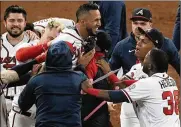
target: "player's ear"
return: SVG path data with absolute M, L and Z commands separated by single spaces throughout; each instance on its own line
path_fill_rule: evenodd
M 153 23 L 151 22 L 149 22 L 150 27 L 152 28 L 153 27 Z
M 84 26 L 85 24 L 85 20 L 82 20 L 81 18 L 80 23 L 81 24 Z
M 44 30 L 43 28 L 41 36 L 42 35 L 45 33 L 45 28 Z
M 27 21 L 25 21 L 24 25 L 26 28 Z
M 153 68 L 153 66 L 150 62 L 148 65 L 148 70 L 152 70 Z
M 151 64 L 150 63 L 149 67 L 150 65 L 149 70 L 155 72 L 157 69 L 155 65 Z
M 6 29 L 6 21 L 4 20 L 3 22 Z

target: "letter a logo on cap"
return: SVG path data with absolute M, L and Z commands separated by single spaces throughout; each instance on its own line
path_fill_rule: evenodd
M 137 14 L 143 15 L 143 10 L 142 9 L 135 14 L 139 15 Z

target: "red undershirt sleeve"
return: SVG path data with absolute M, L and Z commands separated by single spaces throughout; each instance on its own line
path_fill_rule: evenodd
M 95 61 L 94 57 L 87 66 L 86 69 L 86 73 L 89 79 L 94 79 L 95 75 L 96 76 L 98 69 L 98 68 L 95 62 Z
M 35 60 L 38 62 L 36 63 L 41 63 L 45 61 L 46 59 L 46 57 L 47 53 L 45 53 L 47 52 L 43 53 L 35 58 Z
M 45 52 L 48 48 L 47 43 L 45 43 L 43 44 L 29 47 L 25 47 L 20 49 L 16 52 L 16 59 L 21 62 L 24 62 L 30 59 L 33 59 L 39 55 L 43 52 Z
M 119 80 L 115 74 L 113 74 L 108 77 L 108 78 L 111 83 L 114 83 L 119 81 Z
M 100 92 L 100 90 L 92 88 L 88 88 L 87 91 L 87 93 L 94 96 L 98 96 Z

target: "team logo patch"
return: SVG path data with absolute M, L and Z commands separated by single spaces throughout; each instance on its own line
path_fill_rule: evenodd
M 143 10 L 142 9 L 135 14 L 140 15 L 138 14 L 143 15 Z

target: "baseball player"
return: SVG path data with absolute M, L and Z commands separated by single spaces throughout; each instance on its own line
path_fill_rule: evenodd
M 41 36 L 40 40 L 36 43 L 30 44 L 32 43 L 27 43 L 20 46 L 16 53 L 16 58 L 18 62 L 26 62 L 26 61 L 34 58 L 42 53 L 46 52 L 46 51 L 50 45 L 51 43 L 50 41 L 56 38 L 62 29 L 64 29 L 64 28 L 60 22 L 54 20 L 50 22 L 49 22 L 47 26 L 46 26 L 42 36 Z M 30 51 L 31 53 L 31 54 L 29 53 Z
M 61 30 L 62 29 L 61 24 L 61 23 L 55 21 L 51 21 L 46 27 L 44 32 L 39 42 L 35 43 L 30 43 L 22 44 L 19 48 L 16 54 L 16 57 L 19 63 L 23 63 L 35 58 L 35 57 L 39 57 L 40 59 L 41 62 L 45 60 L 46 54 L 47 53 L 45 53 L 49 45 L 46 43 L 44 42 L 48 42 L 55 38 Z M 19 112 L 20 110 L 18 103 L 18 100 L 20 93 L 24 88 L 24 86 L 23 86 L 20 91 L 20 92 L 15 95 L 12 104 L 12 109 L 9 116 L 10 125 L 14 127 L 22 127 L 26 126 L 27 127 L 31 127 L 35 125 L 35 120 L 36 110 L 35 105 L 29 110 L 26 112 L 21 113 Z M 23 48 L 30 47 L 32 46 L 39 46 L 42 48 L 43 46 L 44 50 L 39 54 L 40 56 L 40 57 L 38 55 L 34 56 L 35 52 L 36 54 L 37 52 L 33 50 L 24 52 L 23 49 Z M 31 53 L 31 54 L 29 53 L 30 51 Z M 41 56 L 43 58 L 40 58 Z
M 152 29 L 145 32 L 139 27 L 138 26 L 137 31 L 139 36 L 137 38 L 136 54 L 137 58 L 140 63 L 136 64 L 131 68 L 129 72 L 124 75 L 123 77 L 118 77 L 122 79 L 120 80 L 125 82 L 124 83 L 130 83 L 134 82 L 133 79 L 136 80 L 137 80 L 148 77 L 142 70 L 142 66 L 144 58 L 149 51 L 153 48 L 155 47 L 160 48 L 163 42 L 163 35 L 156 29 Z M 136 127 L 140 127 L 139 121 L 133 109 L 133 108 L 132 104 L 124 102 L 122 104 L 122 109 L 124 109 L 125 110 L 121 110 L 121 117 L 120 115 L 121 121 L 121 127 L 129 127 L 127 126 Z M 102 64 L 102 68 L 108 72 L 111 70 L 108 66 Z M 122 88 L 124 85 L 119 86 Z M 155 43 L 156 39 L 158 43 Z M 126 84 L 128 85 L 130 84 Z
M 44 19 L 40 20 L 33 23 L 34 24 L 34 28 L 38 33 L 39 31 L 40 36 L 42 36 L 45 28 L 48 24 L 49 22 L 54 21 L 60 22 L 60 23 L 64 25 L 64 27 L 68 28 L 72 28 L 75 27 L 75 22 L 73 20 L 69 19 L 54 17 L 50 17 L 52 18 Z
M 57 127 L 81 127 L 81 117 L 80 113 L 81 103 L 81 96 L 80 92 L 81 88 L 81 83 L 85 81 L 88 78 L 81 72 L 76 72 L 72 70 L 72 53 L 70 49 L 66 43 L 62 41 L 54 44 L 48 49 L 47 54 L 45 65 L 45 69 L 46 71 L 34 77 L 30 80 L 21 94 L 18 101 L 19 106 L 22 112 L 26 112 L 35 102 L 37 108 L 36 123 L 36 127 L 48 127 L 52 126 Z
M 52 41 L 52 44 L 59 42 L 59 40 L 67 41 L 71 43 L 73 46 L 75 53 L 73 57 L 73 69 L 77 63 L 77 61 L 78 51 L 81 50 L 83 44 L 85 39 L 89 36 L 94 35 L 99 27 L 101 26 L 101 21 L 100 23 L 101 15 L 100 17 L 99 7 L 95 4 L 87 3 L 82 5 L 78 8 L 78 9 L 76 13 L 77 21 L 77 22 L 74 28 L 70 29 L 64 29 L 62 33 L 60 33 L 60 35 Z
M 130 18 L 132 22 L 132 32 L 129 37 L 128 37 L 117 44 L 110 60 L 110 65 L 113 70 L 121 67 L 122 65 L 124 73 L 127 73 L 131 68 L 137 61 L 137 59 L 135 55 L 136 42 L 135 35 L 136 35 L 135 28 L 140 27 L 146 30 L 151 28 L 152 26 L 152 16 L 151 12 L 147 9 L 143 8 L 136 8 L 133 12 L 131 18 Z M 180 67 L 180 57 L 175 47 L 171 41 L 171 40 L 165 37 L 164 38 L 164 44 L 163 44 L 161 49 L 167 53 L 169 57 L 169 62 L 177 71 L 179 75 Z M 129 111 L 128 107 L 125 106 L 122 106 L 121 112 L 122 111 L 127 111 L 123 109 L 126 107 L 126 108 L 128 112 L 127 114 L 123 112 L 120 113 L 124 113 L 124 115 L 127 115 L 126 119 L 128 120 L 130 119 L 133 118 L 131 114 L 129 115 Z M 127 118 L 129 117 L 129 119 Z
M 76 28 L 72 29 L 68 28 L 63 29 L 62 32 L 63 33 L 60 33 L 58 37 L 54 39 L 51 43 L 53 44 L 59 42 L 60 40 L 64 40 L 70 42 L 73 46 L 73 48 L 76 53 L 74 54 L 73 61 L 73 65 L 75 68 L 76 64 L 77 58 L 76 58 L 78 54 L 78 50 L 81 49 L 83 41 L 82 37 L 83 38 L 85 38 L 90 35 L 91 35 L 96 32 L 96 31 L 99 26 L 99 20 L 97 23 L 97 19 L 101 20 L 100 19 L 100 15 L 97 6 L 93 4 L 84 4 L 86 5 L 82 5 L 78 10 L 77 19 L 78 17 L 79 21 L 77 24 Z M 44 51 L 44 46 L 40 48 L 38 47 L 33 46 L 28 49 L 36 48 L 35 49 L 37 48 L 36 52 L 42 51 L 42 48 Z M 85 20 L 87 21 L 88 17 L 89 16 L 91 16 L 91 19 L 88 20 L 89 21 L 88 23 L 83 24 L 82 22 Z M 95 16 L 86 12 L 90 12 L 88 11 L 91 10 L 93 11 L 91 12 L 98 14 Z M 82 11 L 87 14 L 86 19 L 84 19 L 85 17 L 83 15 Z M 92 26 L 92 22 L 90 27 L 90 25 L 90 21 L 95 20 L 93 25 Z M 86 62 L 90 60 L 82 60 L 83 62 L 87 61 Z M 84 25 L 88 26 L 85 29 Z M 23 48 L 19 49 L 17 53 L 22 49 Z M 93 56 L 87 59 L 90 59 L 94 56 L 92 55 Z M 78 32 L 78 29 L 80 29 L 80 32 Z M 86 11 L 83 10 L 88 10 L 85 12 Z M 38 55 L 40 54 L 35 54 Z M 80 12 L 81 10 L 81 14 Z M 26 51 L 28 51 L 27 49 Z M 25 54 L 24 52 L 23 54 Z M 32 54 L 34 54 L 33 52 Z
M 134 110 L 140 122 L 140 126 L 143 127 L 164 127 L 168 126 L 175 127 L 180 127 L 179 112 L 178 105 L 179 101 L 178 97 L 179 95 L 177 86 L 173 78 L 172 78 L 166 73 L 168 69 L 168 59 L 166 54 L 164 51 L 157 49 L 152 49 L 146 56 L 143 63 L 143 72 L 147 74 L 149 77 L 138 81 L 131 85 L 131 86 L 124 89 L 113 91 L 109 90 L 105 90 L 95 89 L 92 86 L 90 82 L 89 81 L 89 85 L 85 84 L 82 85 L 83 90 L 89 94 L 90 94 L 99 98 L 103 98 L 104 100 L 111 101 L 116 103 L 121 102 L 128 102 L 133 104 Z
M 30 78 L 31 77 L 29 72 L 34 64 L 41 63 L 41 56 L 39 56 L 34 59 L 24 64 L 14 66 L 14 67 L 9 70 L 7 70 L 1 71 L 0 76 L 1 77 L 0 84 L 0 114 L 1 112 L 0 119 L 0 123 L 1 127 L 9 127 L 8 112 L 7 114 L 6 104 L 3 92 L 3 89 L 7 87 L 12 87 L 18 85 L 24 85 Z
M 141 32 L 141 36 L 136 37 L 137 44 L 136 47 L 135 56 L 136 54 L 138 61 L 141 63 L 136 64 L 131 68 L 129 72 L 125 74 L 122 78 L 122 80 L 125 79 L 132 79 L 137 80 L 148 77 L 147 74 L 146 74 L 142 71 L 142 67 L 143 61 L 146 55 L 151 49 L 155 47 L 159 48 L 162 46 L 163 42 L 163 36 L 157 29 L 153 29 L 146 31 L 146 33 L 139 27 L 138 26 L 137 30 L 140 34 Z M 133 127 L 140 127 L 140 125 L 139 120 L 138 120 L 136 115 L 133 109 L 132 104 L 124 102 L 122 104 L 122 109 L 124 109 L 125 110 L 121 110 L 121 114 L 120 116 L 121 122 L 121 126 L 124 127 L 130 126 Z M 154 42 L 158 41 L 157 42 L 157 43 Z
M 11 5 L 13 6 L 8 7 L 5 12 L 4 15 L 4 24 L 7 31 L 6 33 L 2 34 L 1 41 L 1 71 L 4 70 L 8 69 L 16 65 L 17 63 L 15 56 L 15 54 L 19 46 L 25 43 L 29 43 L 32 42 L 28 34 L 24 32 L 24 29 L 26 25 L 26 12 L 22 7 L 15 5 Z M 14 88 L 10 88 L 5 90 L 5 94 L 7 106 L 8 113 L 10 111 L 14 94 L 16 93 L 18 89 Z
M 84 43 L 84 39 L 85 39 L 89 36 L 93 35 L 97 32 L 96 31 L 101 24 L 100 21 L 100 13 L 98 9 L 98 6 L 94 4 L 84 4 L 79 7 L 76 13 L 78 23 L 77 21 L 77 23 L 74 28 L 69 28 L 65 27 L 56 38 L 51 41 L 51 45 L 52 44 L 56 43 L 62 40 L 68 42 L 72 45 L 74 51 L 73 62 L 73 68 L 76 66 L 79 53 L 80 49 L 82 53 L 81 52 L 81 57 L 83 52 L 82 47 Z M 84 63 L 88 64 L 87 61 L 91 61 L 89 60 L 85 60 L 79 59 L 78 63 Z M 94 54 L 94 52 L 89 52 L 88 55 L 89 56 L 92 56 L 88 59 L 92 59 L 92 58 Z M 37 48 L 36 52 L 42 51 L 42 48 L 38 47 Z M 35 49 L 36 49 L 36 47 L 31 47 Z M 26 50 L 27 51 L 28 51 L 27 47 Z M 35 54 L 38 55 L 40 54 Z M 83 58 L 85 58 L 88 56 L 85 57 Z M 93 55 L 91 55 L 92 53 Z M 92 13 L 89 13 L 90 12 Z
M 8 84 L 15 81 L 18 81 L 19 79 L 18 75 L 15 71 L 11 70 L 3 70 L 5 71 L 1 71 L 1 75 L 0 76 L 1 76 L 0 85 L 0 123 L 1 127 L 9 127 L 8 113 L 7 110 L 5 98 L 3 92 L 3 86 L 1 85 L 6 84 Z

